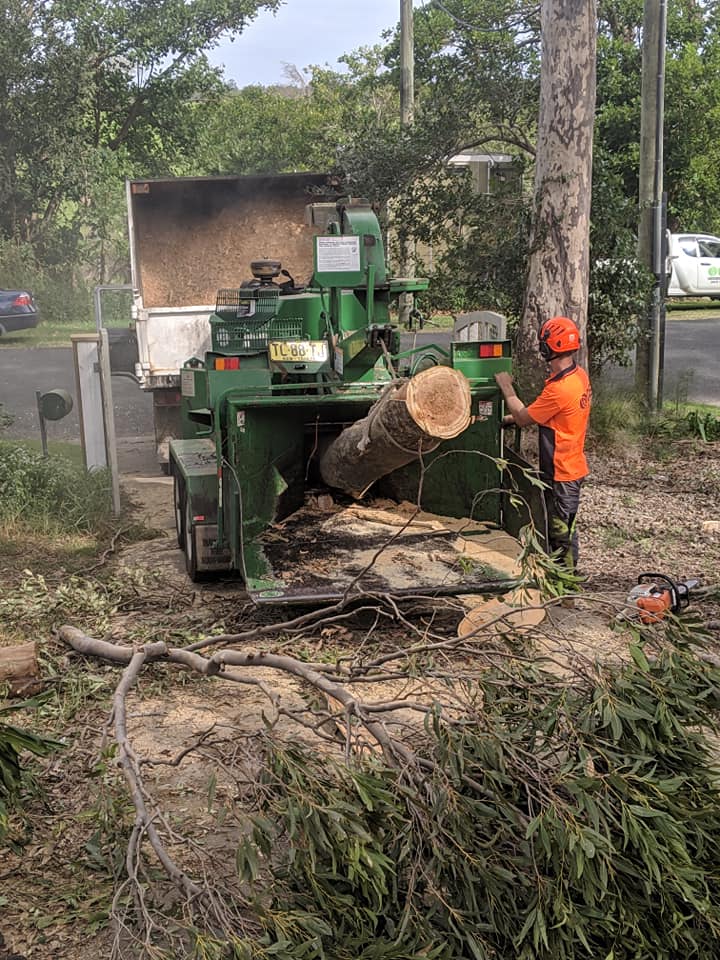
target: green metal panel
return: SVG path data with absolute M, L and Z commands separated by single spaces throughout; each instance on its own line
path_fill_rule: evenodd
M 473 399 L 473 415 L 487 417 L 474 423 L 458 437 L 442 443 L 439 449 L 425 456 L 423 464 L 413 463 L 394 472 L 376 484 L 376 493 L 396 499 L 417 503 L 422 475 L 422 493 L 420 504 L 423 509 L 445 516 L 466 517 L 501 524 L 501 496 L 502 478 L 495 461 L 501 454 L 501 439 L 499 427 L 500 400 L 497 396 L 489 401 Z
M 170 456 L 171 472 L 181 478 L 185 498 L 188 505 L 188 519 L 184 522 L 192 524 L 192 534 L 197 544 L 199 571 L 206 569 L 218 572 L 232 570 L 231 553 L 223 543 L 217 543 L 217 528 L 219 493 L 216 451 L 214 441 L 210 439 L 174 439 L 170 445 Z
M 232 466 L 223 468 L 223 535 L 232 553 L 233 565 L 241 571 L 250 589 L 261 589 L 272 586 L 276 574 L 271 570 L 259 541 L 270 525 L 284 518 L 301 506 L 304 500 L 309 457 L 316 457 L 324 432 L 338 432 L 342 423 L 355 421 L 364 415 L 375 397 L 374 393 L 365 397 L 319 397 L 301 396 L 289 398 L 232 398 L 227 401 L 226 458 Z
M 367 285 L 371 287 L 384 284 L 387 276 L 382 238 L 377 218 L 369 203 L 356 202 L 350 205 L 338 205 L 337 218 L 330 223 L 328 234 L 314 238 L 314 283 L 323 288 L 349 288 Z

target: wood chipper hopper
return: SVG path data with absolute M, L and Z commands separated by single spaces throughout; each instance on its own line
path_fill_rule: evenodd
M 170 443 L 178 538 L 191 579 L 226 573 L 239 573 L 255 601 L 297 603 L 324 601 L 353 593 L 491 592 L 499 590 L 510 578 L 504 565 L 470 564 L 457 550 L 458 517 L 465 537 L 490 540 L 504 527 L 515 533 L 525 518 L 515 508 L 521 498 L 504 494 L 497 458 L 507 459 L 501 432 L 502 402 L 493 374 L 511 367 L 509 341 L 466 339 L 405 350 L 389 309 L 401 294 L 426 290 L 427 280 L 389 277 L 378 219 L 364 200 L 308 205 L 308 244 L 315 250 L 311 277 L 291 277 L 279 259 L 267 259 L 267 247 L 248 265 L 252 277 L 237 288 L 219 290 L 210 325 L 211 347 L 203 356 L 188 359 L 181 372 L 183 438 Z M 517 469 L 514 482 L 523 483 L 523 472 Z

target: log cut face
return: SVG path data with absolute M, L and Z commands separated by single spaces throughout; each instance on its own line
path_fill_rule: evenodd
M 43 685 L 39 677 L 39 668 L 37 660 L 37 642 L 31 641 L 24 644 L 0 648 L 0 687 L 7 685 L 8 693 L 10 697 L 30 696 L 40 691 Z
M 324 452 L 320 460 L 320 473 L 325 483 L 356 498 L 361 498 L 376 480 L 432 451 L 444 440 L 454 438 L 464 431 L 470 424 L 471 397 L 469 383 L 462 373 L 449 367 L 435 367 L 421 372 L 405 384 L 391 386 L 373 406 L 367 416 L 344 430 Z

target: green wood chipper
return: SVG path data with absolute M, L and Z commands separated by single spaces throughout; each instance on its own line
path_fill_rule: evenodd
M 516 508 L 522 497 L 504 494 L 502 464 L 516 458 L 502 447 L 502 402 L 493 374 L 512 367 L 508 339 L 456 339 L 405 349 L 390 309 L 400 295 L 426 290 L 427 280 L 391 278 L 388 273 L 379 221 L 368 202 L 348 200 L 307 206 L 314 260 L 312 276 L 304 284 L 289 275 L 279 260 L 259 259 L 250 263 L 251 280 L 218 292 L 215 312 L 210 316 L 211 346 L 204 356 L 188 358 L 180 372 L 182 437 L 169 443 L 178 539 L 192 580 L 225 574 L 239 574 L 256 602 L 301 603 L 324 601 L 352 593 L 492 592 L 502 588 L 508 573 L 490 564 L 471 564 L 457 552 L 457 527 L 448 518 L 464 518 L 463 535 L 487 542 L 504 529 L 515 533 L 525 518 Z M 519 468 L 512 483 L 516 491 L 525 474 Z

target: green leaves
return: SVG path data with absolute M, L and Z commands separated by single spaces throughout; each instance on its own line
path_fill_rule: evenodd
M 44 737 L 4 722 L 1 717 L 13 712 L 36 706 L 39 702 L 36 698 L 6 707 L 0 707 L 0 840 L 2 840 L 7 827 L 7 819 L 9 808 L 20 796 L 22 781 L 21 755 L 25 752 L 43 757 L 62 747 L 63 743 L 48 737 Z
M 714 880 L 720 856 L 720 797 L 711 748 L 704 735 L 720 705 L 720 670 L 697 659 L 685 627 L 669 624 L 670 644 L 649 657 L 639 642 L 632 645 L 627 663 L 560 687 L 557 678 L 507 657 L 501 670 L 486 668 L 477 706 L 450 720 L 437 711 L 424 728 L 425 741 L 417 741 L 427 772 L 388 769 L 377 757 L 340 760 L 268 741 L 268 771 L 259 786 L 252 841 L 244 841 L 238 856 L 242 878 L 256 884 L 268 872 L 265 936 L 252 956 L 343 960 L 401 958 L 405 960 L 516 957 L 526 960 L 579 960 L 592 956 L 608 960 L 671 959 L 685 954 L 704 960 L 714 959 L 720 926 L 720 893 Z

